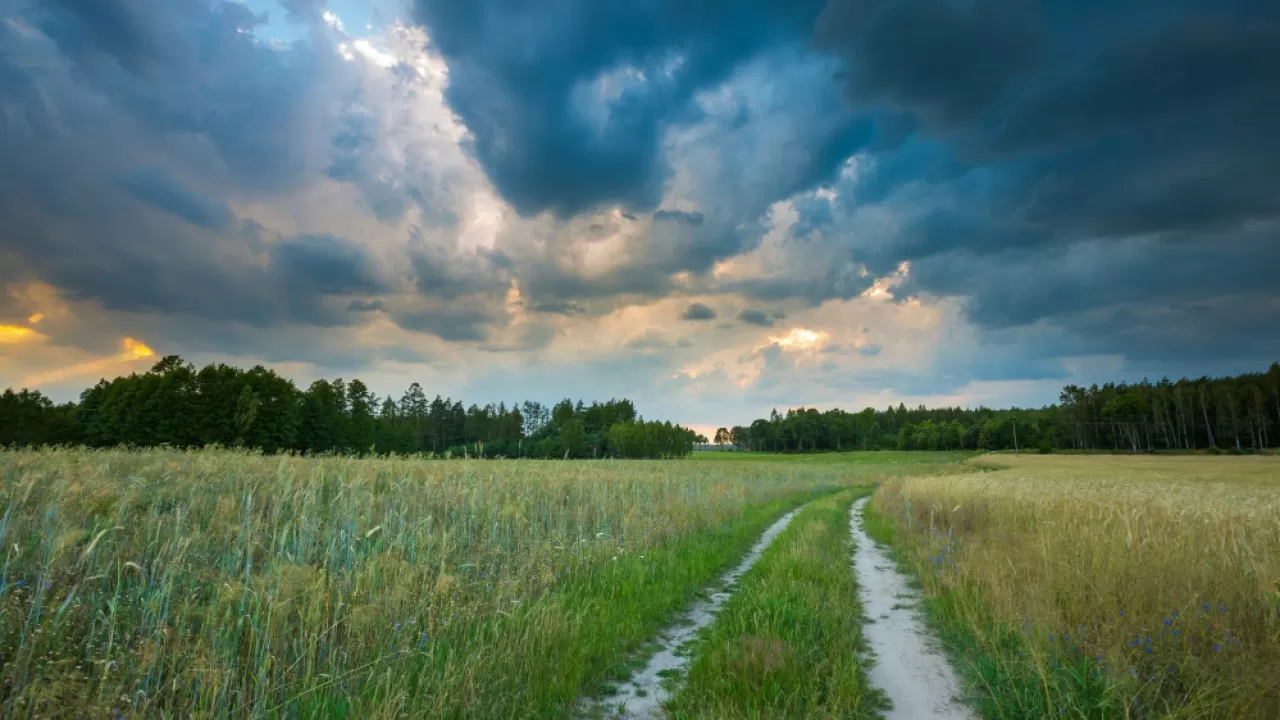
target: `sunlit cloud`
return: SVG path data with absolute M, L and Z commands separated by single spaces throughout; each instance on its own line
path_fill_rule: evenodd
M 41 312 L 37 312 L 29 316 L 27 320 L 30 325 L 35 325 L 44 319 L 45 315 Z
M 770 337 L 770 342 L 779 346 L 786 350 L 799 351 L 816 350 L 826 345 L 830 338 L 829 334 L 820 330 L 816 331 L 801 327 L 797 327 L 790 330 L 786 335 Z
M 41 334 L 31 328 L 25 326 L 4 324 L 0 326 L 0 344 L 16 344 L 39 339 L 43 337 Z
M 393 56 L 383 52 L 374 47 L 369 41 L 361 39 L 352 43 L 352 48 L 378 66 L 384 68 L 389 68 L 395 66 L 399 61 Z
M 106 372 L 116 368 L 126 367 L 134 362 L 155 356 L 155 352 L 149 346 L 129 336 L 122 339 L 122 351 L 115 355 L 74 364 L 69 366 L 31 375 L 23 379 L 20 386 L 34 388 L 67 380 Z
M 863 292 L 862 296 L 870 299 L 888 301 L 895 299 L 892 290 L 906 280 L 910 273 L 910 261 L 902 261 L 895 272 L 875 280 L 870 288 Z
M 325 11 L 322 16 L 322 18 L 326 24 L 340 32 L 345 32 L 345 28 L 341 20 L 331 11 Z

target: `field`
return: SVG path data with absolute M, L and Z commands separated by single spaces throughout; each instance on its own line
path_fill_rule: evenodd
M 0 452 L 0 714 L 9 717 L 569 717 L 585 715 L 647 661 L 657 638 L 782 516 L 800 510 L 733 588 L 719 613 L 685 650 L 688 666 L 669 681 L 667 710 L 675 717 L 878 717 L 887 699 L 868 679 L 858 579 L 850 569 L 849 505 L 874 491 L 864 521 L 925 594 L 925 610 L 982 717 L 1280 718 L 1280 461 L 1273 457 L 960 455 L 948 453 L 710 454 L 677 461 L 488 461 L 272 456 L 238 452 L 40 450 Z
M 872 500 L 882 539 L 893 539 L 905 567 L 918 573 L 931 601 L 931 616 L 980 699 L 984 717 L 1103 717 L 1280 718 L 1280 460 L 1270 457 L 999 456 L 978 459 L 977 463 L 995 471 L 952 477 L 915 478 L 886 483 Z
M 635 653 L 778 516 L 810 499 L 907 468 L 803 463 L 451 461 L 275 457 L 227 451 L 50 451 L 0 453 L 0 547 L 5 548 L 0 578 L 0 671 L 5 716 L 215 716 L 346 716 L 560 717 L 579 695 L 621 678 Z

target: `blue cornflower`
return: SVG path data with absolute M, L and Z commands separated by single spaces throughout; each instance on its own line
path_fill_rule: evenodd
M 395 624 L 394 629 L 396 631 L 400 631 L 402 627 L 402 624 L 399 623 Z
M 1219 652 L 1223 649 L 1222 648 L 1221 644 L 1217 643 L 1213 643 L 1213 648 L 1215 652 Z

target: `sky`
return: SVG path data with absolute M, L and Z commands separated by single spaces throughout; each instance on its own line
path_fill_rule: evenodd
M 1262 0 L 626 0 L 0 0 L 0 386 L 31 387 L 66 401 L 100 378 L 144 371 L 161 355 L 178 354 L 195 363 L 264 364 L 304 385 L 319 377 L 359 377 L 378 393 L 398 396 L 409 383 L 470 402 L 632 397 L 642 414 L 703 428 L 746 423 L 774 408 L 888 405 L 1036 406 L 1055 401 L 1063 384 L 1261 370 L 1280 356 L 1280 5 Z

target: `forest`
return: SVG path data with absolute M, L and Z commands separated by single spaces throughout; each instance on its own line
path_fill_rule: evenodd
M 164 445 L 186 448 L 212 446 L 256 448 L 266 452 L 432 454 L 439 457 L 618 458 L 657 458 L 686 456 L 702 437 L 682 426 L 641 419 L 629 399 L 587 404 L 566 399 L 550 407 L 537 402 L 479 405 L 429 395 L 415 382 L 398 398 L 377 398 L 361 380 L 318 380 L 302 391 L 291 381 L 260 365 L 246 370 L 219 363 L 198 369 L 174 355 L 159 360 L 149 372 L 102 381 L 82 393 L 78 403 L 56 404 L 38 391 L 8 389 L 0 397 L 0 446 L 74 445 L 151 447 Z
M 886 449 L 921 450 L 1001 450 L 1018 448 L 1043 451 L 1068 450 L 1141 452 L 1192 450 L 1244 452 L 1280 447 L 1280 364 L 1272 364 L 1266 372 L 1229 377 L 1150 381 L 1063 388 L 1058 403 L 1037 409 L 937 408 L 896 406 L 881 410 L 867 408 L 859 412 L 800 408 L 758 419 L 746 425 L 717 429 L 714 440 L 719 445 L 759 451 L 796 452 Z
M 204 447 L 211 445 L 256 448 L 265 452 L 424 453 L 450 457 L 653 458 L 685 456 L 707 439 L 678 424 L 643 420 L 629 399 L 586 404 L 565 399 L 551 407 L 537 402 L 478 405 L 428 394 L 415 382 L 399 398 L 374 396 L 361 380 L 317 380 L 304 390 L 261 365 L 246 370 L 218 363 L 198 369 L 176 356 L 167 356 L 145 373 L 101 381 L 82 393 L 77 403 L 56 404 L 38 391 L 8 389 L 0 397 L 0 446 L 47 445 Z M 900 449 L 907 450 L 1077 450 L 1143 452 L 1178 450 L 1249 452 L 1280 446 L 1280 366 L 1277 362 L 1265 372 L 1228 377 L 1063 387 L 1058 403 L 1037 409 L 891 407 L 856 411 L 797 408 L 715 432 L 714 443 L 729 448 L 782 452 Z

